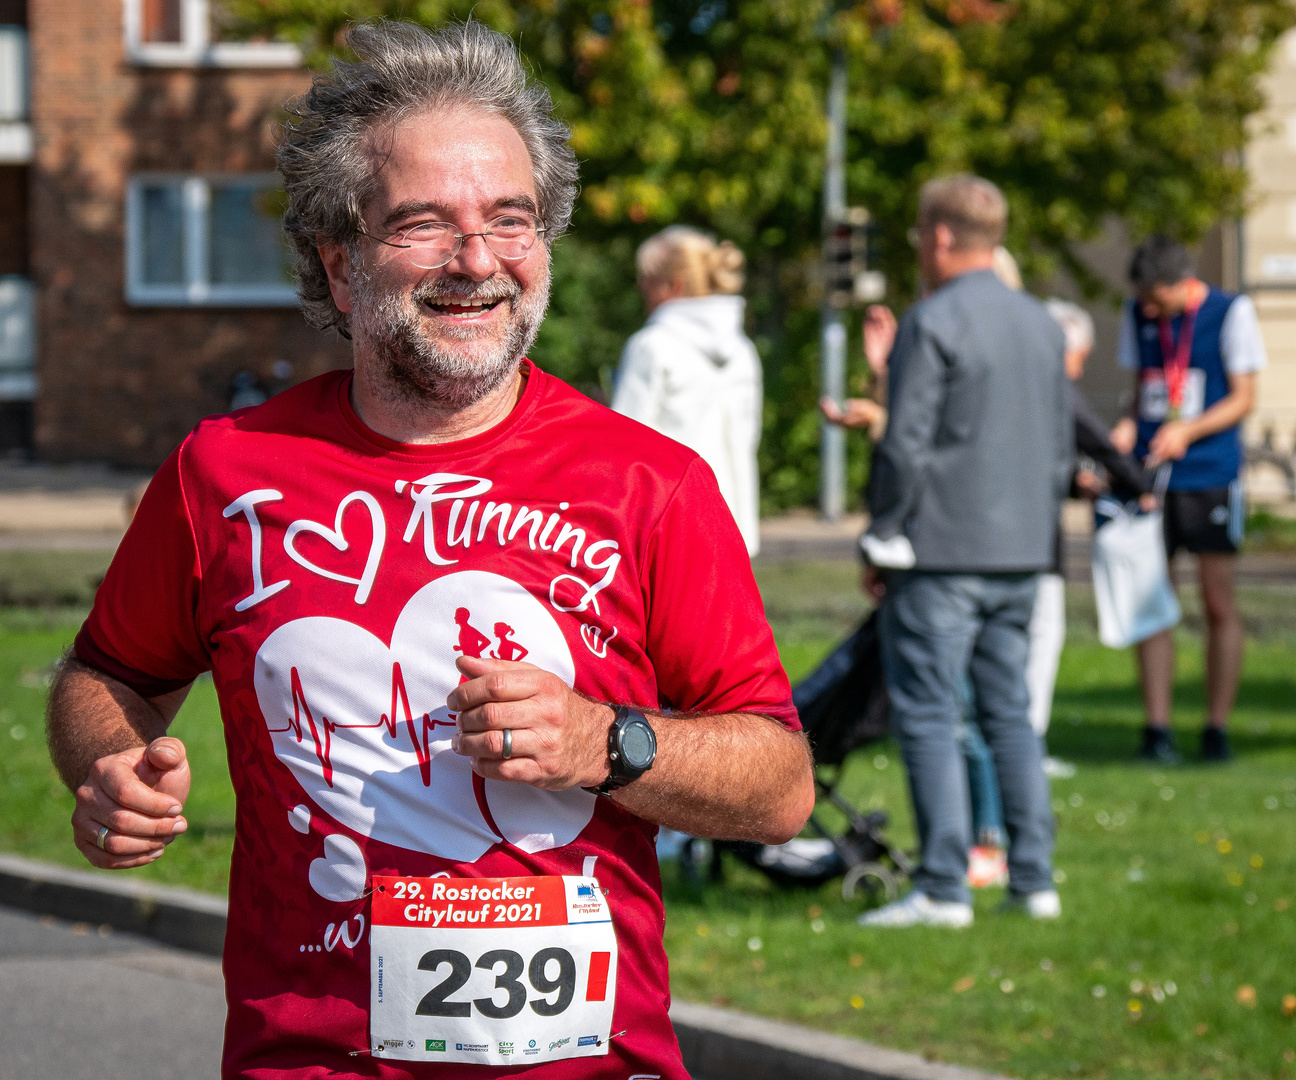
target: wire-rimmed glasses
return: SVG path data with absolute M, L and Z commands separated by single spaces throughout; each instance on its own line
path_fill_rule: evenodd
M 507 261 L 519 261 L 525 258 L 546 228 L 541 219 L 527 212 L 512 211 L 493 218 L 481 232 L 460 233 L 454 224 L 437 221 L 423 221 L 399 231 L 389 241 L 361 232 L 382 244 L 401 250 L 405 259 L 417 268 L 430 270 L 444 267 L 457 256 L 466 240 L 476 236 L 482 237 L 487 247 L 497 258 Z

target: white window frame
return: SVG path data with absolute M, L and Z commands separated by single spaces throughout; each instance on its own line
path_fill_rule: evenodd
M 131 63 L 142 66 L 173 67 L 239 67 L 294 68 L 302 66 L 303 56 L 295 44 L 281 42 L 214 42 L 210 40 L 210 0 L 181 0 L 180 22 L 182 39 L 179 43 L 142 41 L 142 0 L 123 0 L 125 53 Z
M 27 164 L 32 158 L 32 134 L 29 122 L 28 37 L 26 28 L 10 25 L 0 26 L 0 164 Z
M 31 280 L 18 275 L 1 275 L 0 280 L 0 318 L 5 324 L 0 334 L 0 402 L 33 401 L 38 391 L 38 382 L 35 370 L 36 348 L 35 291 Z
M 209 282 L 208 220 L 212 185 L 223 181 L 256 182 L 271 188 L 279 181 L 275 173 L 137 173 L 127 181 L 125 224 L 126 302 L 136 306 L 185 307 L 297 307 L 299 302 L 295 286 L 289 283 L 236 285 Z M 144 282 L 142 233 L 143 225 L 142 188 L 157 183 L 180 184 L 182 192 L 184 284 L 158 284 Z

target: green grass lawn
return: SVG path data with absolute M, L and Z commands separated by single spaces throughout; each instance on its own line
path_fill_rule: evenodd
M 85 612 L 77 609 L 36 610 L 0 609 L 0 778 L 0 849 L 40 859 L 87 868 L 71 841 L 70 817 L 74 801 L 57 777 L 46 751 L 43 718 L 44 701 L 51 665 L 71 643 Z M 227 888 L 234 822 L 233 795 L 227 768 L 219 710 L 211 679 L 199 679 L 171 730 L 184 741 L 191 759 L 194 782 L 185 813 L 191 827 L 156 864 L 129 871 L 136 876 L 223 893 Z
M 673 987 L 681 998 L 720 1003 L 1020 1077 L 1186 1078 L 1296 1077 L 1296 1016 L 1283 1016 L 1283 1000 L 1296 986 L 1296 589 L 1267 588 L 1243 593 L 1250 638 L 1234 733 L 1238 761 L 1219 767 L 1149 768 L 1130 760 L 1140 719 L 1132 660 L 1096 644 L 1089 595 L 1075 589 L 1050 741 L 1053 752 L 1079 766 L 1075 779 L 1054 783 L 1063 920 L 1047 925 L 993 913 L 1002 891 L 986 890 L 977 896 L 977 922 L 969 931 L 862 931 L 854 922 L 860 903 L 845 904 L 833 884 L 816 891 L 779 891 L 757 873 L 731 863 L 724 886 L 691 887 L 665 867 Z M 67 825 L 72 799 L 59 785 L 44 751 L 41 712 L 49 665 L 69 642 L 80 620 L 75 611 L 0 611 L 0 740 L 5 798 L 0 800 L 0 849 L 77 865 Z M 197 686 L 173 729 L 190 746 L 196 785 L 187 810 L 192 829 L 140 876 L 218 891 L 226 886 L 233 816 L 218 713 L 210 680 Z M 800 677 L 865 611 L 848 563 L 760 564 L 758 573 L 789 673 Z M 844 789 L 858 804 L 890 811 L 892 834 L 908 847 L 913 837 L 903 774 L 894 745 L 885 741 L 857 754 L 849 764 Z M 1197 608 L 1188 595 L 1175 718 L 1181 741 L 1191 752 L 1202 712 Z
M 1275 513 L 1267 509 L 1261 508 L 1252 511 L 1248 516 L 1246 524 L 1247 549 L 1265 551 L 1296 551 L 1296 519 Z

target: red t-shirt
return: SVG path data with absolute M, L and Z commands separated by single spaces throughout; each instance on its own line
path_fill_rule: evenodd
M 381 1060 L 370 1046 L 369 884 L 374 874 L 484 878 L 592 874 L 607 895 L 618 951 L 609 1054 L 520 1067 L 538 1077 L 685 1076 L 668 1016 L 669 990 L 654 826 L 580 789 L 557 793 L 476 778 L 466 760 L 451 751 L 446 695 L 461 680 L 453 662 L 461 653 L 535 662 L 597 700 L 678 710 L 758 712 L 799 727 L 741 537 L 706 465 L 692 451 L 592 402 L 528 362 L 524 395 L 504 422 L 472 438 L 431 447 L 399 444 L 366 429 L 349 404 L 350 373 L 334 372 L 284 392 L 262 406 L 203 421 L 154 477 L 76 641 L 77 656 L 149 696 L 175 689 L 210 669 L 220 701 L 237 806 L 225 967 L 229 1004 L 224 1077 L 484 1076 L 499 1067 Z

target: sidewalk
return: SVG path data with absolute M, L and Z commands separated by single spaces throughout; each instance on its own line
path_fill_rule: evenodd
M 58 465 L 5 461 L 0 463 L 0 549 L 35 548 L 87 549 L 115 548 L 127 525 L 127 500 L 132 491 L 149 479 L 148 474 L 115 471 L 99 465 Z
M 757 560 L 769 562 L 804 559 L 853 560 L 858 558 L 857 539 L 868 523 L 865 514 L 846 515 L 838 523 L 828 523 L 811 510 L 797 510 L 761 521 L 761 548 Z M 1064 573 L 1070 583 L 1087 584 L 1091 582 L 1090 565 L 1093 526 L 1091 505 L 1081 500 L 1067 500 L 1062 512 Z M 1245 584 L 1296 584 L 1296 552 L 1245 552 L 1238 558 L 1237 579 Z
M 126 529 L 128 498 L 150 478 L 147 473 L 115 471 L 98 465 L 61 465 L 0 461 L 0 549 L 114 549 Z M 838 523 L 826 523 L 814 510 L 800 509 L 761 520 L 761 562 L 811 559 L 852 560 L 858 558 L 857 539 L 868 523 L 864 513 L 846 514 Z M 1088 503 L 1071 499 L 1063 508 L 1064 575 L 1072 583 L 1090 582 L 1089 560 L 1092 547 L 1092 515 Z M 1296 553 L 1247 552 L 1238 559 L 1238 580 L 1249 584 L 1296 583 Z

